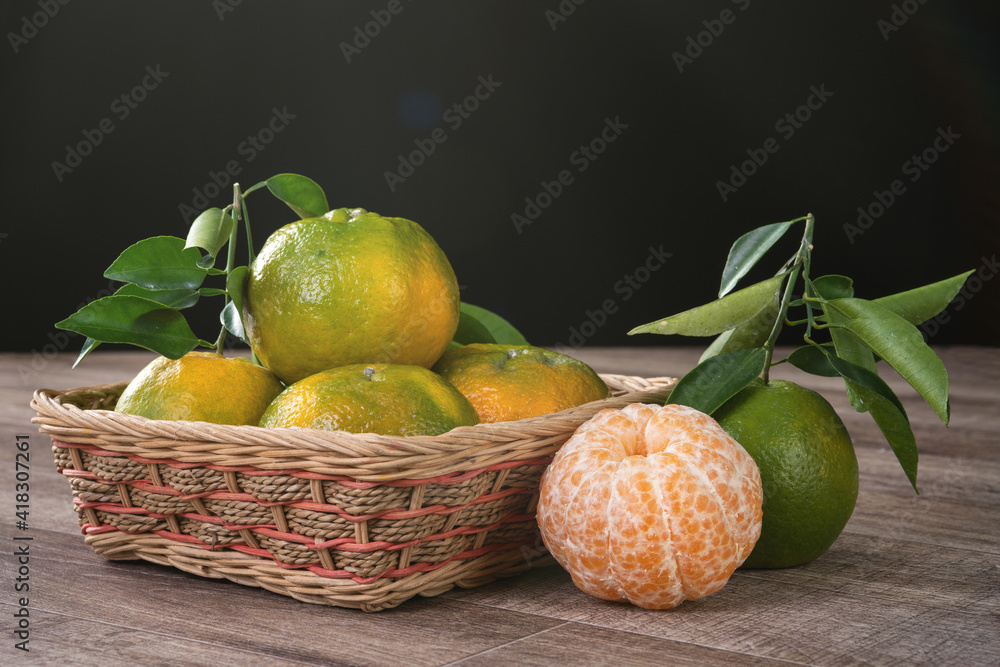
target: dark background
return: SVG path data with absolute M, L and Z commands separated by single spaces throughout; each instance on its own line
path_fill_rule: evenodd
M 356 207 L 417 220 L 439 241 L 457 272 L 464 300 L 501 312 L 538 345 L 707 345 L 708 340 L 625 335 L 634 326 L 714 299 L 730 243 L 750 228 L 813 213 L 817 219 L 813 272 L 852 275 L 858 296 L 874 298 L 977 269 L 981 275 L 949 309 L 950 322 L 924 330 L 933 344 L 996 344 L 1000 333 L 995 256 L 1000 248 L 996 13 L 989 2 L 649 2 L 400 2 L 398 14 L 387 13 L 387 2 L 75 2 L 35 1 L 3 3 L 0 254 L 7 286 L 1 349 L 47 354 L 56 349 L 78 349 L 82 339 L 59 334 L 52 324 L 112 288 L 101 272 L 131 243 L 154 234 L 185 236 L 189 220 L 181 206 L 206 207 L 195 198 L 232 162 L 244 187 L 281 172 L 301 172 L 323 185 L 332 207 Z M 255 246 L 295 215 L 263 191 L 250 197 Z M 717 185 L 771 137 L 779 148 L 724 202 Z M 437 128 L 448 138 L 392 189 L 385 176 Z M 574 180 L 526 227 L 511 222 L 564 169 Z M 622 123 L 620 135 L 580 173 L 572 153 L 599 136 L 608 119 Z M 959 137 L 915 180 L 904 164 L 949 130 Z M 70 172 L 53 166 L 106 120 L 114 126 Z M 897 179 L 905 189 L 866 230 L 849 228 Z M 792 134 L 775 123 L 807 102 L 813 89 L 830 94 Z M 475 93 L 481 77 L 499 84 L 457 125 L 447 110 Z M 216 338 L 215 302 L 203 300 L 189 315 L 196 334 Z M 769 276 L 796 247 L 791 234 L 749 279 Z M 127 114 L 121 99 L 153 70 L 162 77 Z M 285 118 L 258 151 L 243 142 L 268 127 L 277 109 Z M 642 272 L 652 247 L 671 254 L 658 270 Z M 223 207 L 232 199 L 230 185 L 209 197 L 207 205 Z M 358 31 L 376 32 L 372 10 L 392 19 L 365 43 Z M 639 290 L 624 290 L 624 276 L 643 281 Z M 679 72 L 677 55 L 694 54 Z

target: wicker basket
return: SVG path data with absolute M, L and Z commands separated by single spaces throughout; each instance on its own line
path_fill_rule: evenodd
M 179 421 L 158 421 L 111 412 L 126 382 L 64 391 L 37 390 L 32 401 L 40 431 L 52 439 L 56 467 L 68 479 L 85 541 L 107 560 L 147 560 L 205 577 L 221 578 L 287 595 L 302 601 L 375 611 L 392 607 L 416 595 L 437 595 L 455 586 L 476 586 L 548 561 L 534 518 L 540 475 L 555 452 L 581 424 L 602 409 L 637 402 L 663 402 L 676 380 L 603 375 L 614 396 L 558 413 L 511 422 L 461 427 L 436 437 L 392 437 L 299 429 L 273 429 Z

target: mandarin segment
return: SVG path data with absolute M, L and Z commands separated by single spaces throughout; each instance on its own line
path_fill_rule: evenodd
M 541 480 L 538 519 L 544 543 L 582 591 L 603 599 L 630 602 L 643 608 L 664 609 L 717 592 L 749 553 L 760 534 L 762 493 L 759 471 L 749 454 L 707 415 L 685 406 L 634 404 L 619 410 L 605 409 L 581 426 L 557 453 Z
M 621 462 L 614 480 L 613 501 L 608 510 L 609 516 L 614 528 L 609 534 L 610 568 L 616 580 L 620 582 L 627 600 L 644 608 L 673 608 L 686 598 L 679 576 L 677 558 L 667 514 L 662 506 L 658 488 L 662 483 L 644 457 L 632 456 Z

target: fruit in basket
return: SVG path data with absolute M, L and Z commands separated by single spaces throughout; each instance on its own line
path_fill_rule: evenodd
M 441 248 L 421 226 L 404 218 L 385 217 L 359 209 L 337 209 L 322 216 L 295 221 L 275 231 L 266 241 L 251 266 L 243 300 L 243 321 L 247 339 L 260 361 L 288 384 L 329 368 L 356 363 L 392 363 L 430 367 L 447 348 L 457 328 L 459 316 L 459 290 L 455 273 Z
M 467 345 L 448 350 L 434 366 L 433 370 L 457 387 L 475 407 L 481 421 L 485 423 L 514 420 L 551 413 L 611 396 L 608 387 L 588 365 L 565 354 L 529 345 L 480 344 Z
M 581 590 L 598 598 L 631 603 L 644 608 L 664 609 L 717 592 L 749 554 L 760 534 L 762 491 L 760 474 L 751 456 L 708 415 L 687 406 L 632 404 L 620 410 L 604 409 L 582 425 L 557 453 L 541 478 L 537 518 L 545 545 Z
M 295 427 L 391 435 L 438 435 L 461 425 L 473 425 L 479 422 L 474 408 L 460 392 L 438 375 L 421 366 L 392 364 L 354 364 L 334 368 L 307 377 L 287 387 L 271 404 L 264 413 L 258 425 L 265 427 Z
M 115 411 L 160 420 L 184 420 L 236 425 L 257 424 L 262 414 L 274 398 L 283 390 L 283 386 L 271 372 L 240 357 L 225 357 L 213 352 L 193 351 L 175 360 L 160 356 L 151 362 L 131 380 L 117 401 Z
M 781 568 L 806 563 L 824 554 L 839 536 L 853 512 L 859 489 L 858 464 L 850 436 L 833 408 L 820 394 L 787 381 L 773 379 L 767 384 L 756 380 L 712 414 L 720 425 L 752 455 L 759 467 L 764 490 L 763 521 L 760 538 L 743 568 Z

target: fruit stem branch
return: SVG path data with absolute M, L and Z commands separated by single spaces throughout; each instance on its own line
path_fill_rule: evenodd
M 228 244 L 227 255 L 227 262 L 225 274 L 227 282 L 230 275 L 234 268 L 235 261 L 236 245 L 238 239 L 239 223 L 242 217 L 242 207 L 243 199 L 238 182 L 234 184 L 234 198 L 232 207 L 233 223 Z M 223 323 L 215 345 L 216 352 L 222 356 L 227 336 L 227 331 L 225 323 Z M 230 297 L 227 291 L 224 295 L 224 300 L 223 307 L 229 304 Z
M 792 270 L 787 281 L 781 303 L 779 307 L 779 313 L 765 346 L 766 354 L 763 375 L 763 380 L 766 385 L 769 381 L 769 370 L 775 344 L 784 322 L 794 285 L 797 280 L 801 267 L 796 265 Z
M 252 240 L 252 232 L 249 219 L 249 213 L 245 198 L 247 193 L 242 193 L 239 197 L 241 214 L 245 223 L 245 229 L 248 251 L 248 266 L 253 263 L 255 258 L 253 241 Z
M 800 274 L 808 281 L 808 273 L 810 266 L 811 253 L 813 246 L 814 217 L 811 213 L 804 217 L 805 227 L 799 249 L 796 254 L 790 262 L 792 267 L 784 291 L 775 322 L 765 346 L 766 355 L 763 373 L 763 380 L 766 385 L 769 381 L 769 371 L 772 360 L 774 347 L 783 325 L 786 320 L 789 306 L 794 288 Z M 811 319 L 811 312 L 809 304 L 806 304 L 807 310 L 807 319 Z

